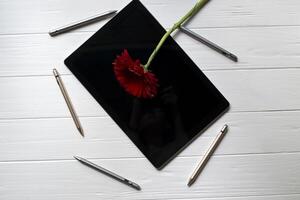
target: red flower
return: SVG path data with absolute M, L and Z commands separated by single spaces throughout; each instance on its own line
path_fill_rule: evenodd
M 114 71 L 116 77 L 122 87 L 130 94 L 136 97 L 149 98 L 153 98 L 157 93 L 158 84 L 158 80 L 154 74 L 144 69 L 141 65 L 140 60 L 133 60 L 130 56 L 126 48 L 122 53 L 122 54 L 117 56 L 113 63 Z

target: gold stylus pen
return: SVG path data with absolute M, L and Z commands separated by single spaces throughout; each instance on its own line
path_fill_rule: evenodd
M 78 130 L 83 137 L 84 137 L 83 129 L 82 128 L 80 122 L 74 109 L 69 96 L 65 88 L 59 73 L 58 72 L 54 67 L 53 72 L 53 73 L 57 82 L 62 93 L 66 103 L 68 107 L 74 122 Z
M 189 177 L 188 184 L 186 185 L 190 186 L 193 184 L 201 172 L 204 168 L 210 158 L 217 147 L 220 143 L 227 131 L 228 127 L 226 124 L 225 124 L 218 135 L 217 136 L 214 140 L 213 142 L 198 165 L 197 166 L 190 178 Z

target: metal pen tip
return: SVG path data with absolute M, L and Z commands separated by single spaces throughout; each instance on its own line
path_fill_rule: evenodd
M 141 188 L 138 184 L 131 182 L 131 184 L 130 184 L 133 188 L 137 190 L 141 190 Z
M 238 62 L 238 57 L 233 54 L 232 55 L 231 53 L 227 55 L 228 58 L 235 62 Z
M 52 37 L 57 35 L 58 33 L 59 35 L 59 32 L 55 30 L 52 30 L 47 33 Z
M 191 177 L 188 181 L 187 186 L 189 186 L 189 187 L 194 183 L 194 179 L 192 178 Z
M 228 129 L 228 125 L 226 124 L 222 127 L 221 132 L 223 133 L 227 131 Z
M 234 55 L 232 55 L 233 61 L 238 62 L 238 57 Z
M 80 160 L 80 158 L 76 156 L 72 156 L 77 160 Z
M 73 156 L 75 159 L 82 162 L 82 158 L 78 156 Z
M 119 10 L 110 10 L 112 11 L 108 11 L 111 13 L 112 13 L 112 14 L 117 12 Z
M 82 128 L 80 127 L 78 127 L 78 130 L 82 136 L 83 137 L 84 137 L 84 133 Z
M 136 187 L 137 190 L 141 190 L 141 188 L 138 184 Z
M 55 77 L 59 76 L 59 74 L 57 70 L 56 69 L 55 67 L 53 70 L 53 73 Z

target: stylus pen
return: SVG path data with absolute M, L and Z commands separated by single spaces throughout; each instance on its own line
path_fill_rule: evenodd
M 53 69 L 53 73 L 61 91 L 71 114 L 73 120 L 78 130 L 83 137 L 84 135 L 84 133 L 80 122 L 74 109 L 69 96 L 66 89 L 65 88 L 62 80 L 60 76 L 60 75 L 56 69 Z
M 186 185 L 190 186 L 193 184 L 201 172 L 204 168 L 207 163 L 215 150 L 220 143 L 227 131 L 228 127 L 227 125 L 224 125 L 220 132 L 214 140 L 213 142 L 207 151 L 202 159 L 193 172 L 188 181 L 188 184 Z
M 221 54 L 235 62 L 238 62 L 238 57 L 235 55 L 226 50 L 210 41 L 196 33 L 181 25 L 180 30 L 195 39 Z
M 132 187 L 137 190 L 141 190 L 141 187 L 137 184 L 119 175 L 115 174 L 115 173 L 108 170 L 93 163 L 83 158 L 76 156 L 73 157 L 82 163 L 96 170 L 101 172 L 106 175 L 110 176 L 110 177 L 115 179 L 131 187 Z
M 93 16 L 92 16 L 86 19 L 81 20 L 77 22 L 72 23 L 68 25 L 58 28 L 49 32 L 49 35 L 53 37 L 54 36 L 70 31 L 74 29 L 79 28 L 92 23 L 102 20 L 109 17 L 117 12 L 117 10 L 112 10 Z

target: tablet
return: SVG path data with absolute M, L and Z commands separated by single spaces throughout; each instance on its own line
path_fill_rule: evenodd
M 65 60 L 65 64 L 116 123 L 145 156 L 157 169 L 161 169 L 165 165 L 198 136 L 202 133 L 205 128 L 214 121 L 229 107 L 229 103 L 171 36 L 166 41 L 149 68 L 157 77 L 159 85 L 157 95 L 153 98 L 149 99 L 137 98 L 127 93 L 120 85 L 115 76 L 112 63 L 126 48 L 133 59 L 138 59 L 143 63 L 145 63 L 159 41 L 166 31 L 144 6 L 137 0 L 133 0 Z

